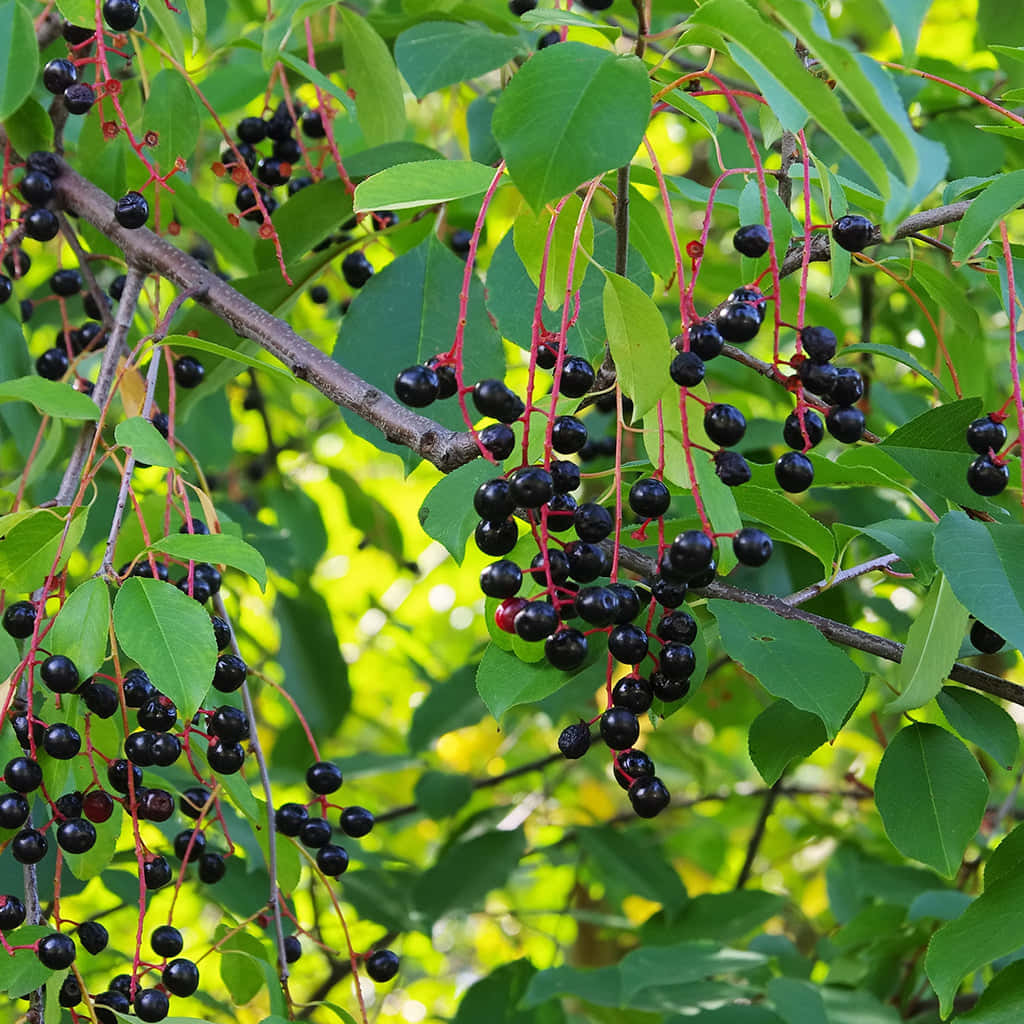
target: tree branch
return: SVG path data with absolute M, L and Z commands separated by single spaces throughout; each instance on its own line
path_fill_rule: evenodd
M 453 431 L 405 407 L 352 373 L 298 335 L 286 322 L 270 314 L 230 286 L 197 261 L 146 228 L 130 230 L 121 227 L 114 218 L 112 198 L 64 163 L 56 183 L 58 198 L 65 208 L 79 215 L 121 248 L 130 264 L 156 272 L 179 287 L 192 291 L 194 300 L 230 325 L 239 336 L 250 338 L 286 365 L 296 377 L 309 383 L 336 404 L 346 407 L 383 432 L 391 442 L 407 446 L 446 473 L 472 460 L 480 453 L 470 434 Z
M 768 821 L 782 787 L 782 781 L 781 776 L 768 790 L 764 797 L 757 821 L 747 846 L 744 861 L 734 886 L 734 890 L 743 889 L 750 876 L 757 853 L 764 836 Z

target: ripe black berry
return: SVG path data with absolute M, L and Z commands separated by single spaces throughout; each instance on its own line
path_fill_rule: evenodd
M 71 726 L 63 723 L 54 723 L 47 728 L 43 743 L 43 747 L 49 755 L 57 759 L 66 760 L 75 756 L 81 750 L 81 737 L 77 730 Z
M 739 486 L 751 480 L 751 472 L 750 467 L 745 458 L 737 452 L 726 450 L 714 453 L 715 472 L 723 483 L 730 487 Z
M 638 516 L 647 519 L 652 519 L 660 517 L 668 510 L 671 498 L 668 489 L 662 481 L 651 478 L 642 478 L 634 483 L 629 492 L 628 501 L 631 508 Z
M 250 724 L 247 715 L 240 709 L 231 705 L 221 705 L 210 717 L 208 728 L 210 733 L 229 743 L 236 743 L 248 738 L 250 734 Z
M 395 396 L 404 404 L 414 408 L 420 408 L 428 406 L 437 399 L 439 390 L 439 380 L 435 371 L 424 365 L 418 364 L 402 370 L 396 377 L 394 385 Z
M 995 654 L 1005 646 L 1005 638 L 976 619 L 972 625 L 970 632 L 970 641 L 975 648 L 985 654 Z
M 150 890 L 154 890 L 162 887 L 170 882 L 173 875 L 172 870 L 167 860 L 161 856 L 157 856 L 145 863 L 143 870 L 143 877 L 146 888 Z
M 13 292 L 13 284 L 10 278 L 5 275 L 0 274 L 0 304 L 6 303 L 10 298 Z
M 76 953 L 74 942 L 69 936 L 59 932 L 53 932 L 40 939 L 37 946 L 36 953 L 39 960 L 44 966 L 52 970 L 60 970 L 68 967 L 74 962 Z
M 637 715 L 644 713 L 650 708 L 653 701 L 653 691 L 648 680 L 642 677 L 632 676 L 627 676 L 617 681 L 612 691 L 612 700 L 614 707 L 627 709 Z
M 583 422 L 575 416 L 564 415 L 558 417 L 553 421 L 551 439 L 554 450 L 561 454 L 573 454 L 580 451 L 588 441 L 588 430 Z
M 851 444 L 859 440 L 863 434 L 865 422 L 864 414 L 854 406 L 836 406 L 830 410 L 826 417 L 826 425 L 830 434 L 842 443 Z
M 498 462 L 502 461 L 511 455 L 515 442 L 515 436 L 511 428 L 503 423 L 496 423 L 485 427 L 479 434 L 480 443 L 485 447 Z
M 828 400 L 837 405 L 844 406 L 853 405 L 861 399 L 864 393 L 864 382 L 860 372 L 847 366 L 838 370 L 836 378 L 826 396 Z
M 576 613 L 586 622 L 597 627 L 605 627 L 616 622 L 620 612 L 618 596 L 608 587 L 584 587 L 576 596 L 574 604 Z
M 714 541 L 701 530 L 689 530 L 680 533 L 674 539 L 669 549 L 669 556 L 671 564 L 676 570 L 685 575 L 692 575 L 706 568 L 711 562 L 714 556 Z
M 482 571 L 480 577 L 480 586 L 483 593 L 488 596 L 503 599 L 514 596 L 521 588 L 523 576 L 520 567 L 509 559 L 502 559 L 485 567 Z
M 69 360 L 66 349 L 55 347 L 46 350 L 38 358 L 35 365 L 38 374 L 45 379 L 57 381 L 61 379 L 67 371 L 69 364 Z
M 587 502 L 578 506 L 574 519 L 574 528 L 580 540 L 590 543 L 597 543 L 609 536 L 614 528 L 614 520 L 610 511 L 605 507 L 595 502 Z
M 82 115 L 87 113 L 92 107 L 95 101 L 95 93 L 93 87 L 87 83 L 79 82 L 68 87 L 64 92 L 64 98 L 65 106 L 69 113 L 75 115 Z
M 607 575 L 610 570 L 610 558 L 602 548 L 595 544 L 583 541 L 576 541 L 566 545 L 564 551 L 569 562 L 571 578 L 580 583 L 592 582 L 601 576 Z
M 293 935 L 285 936 L 284 945 L 285 959 L 287 963 L 293 963 L 300 959 L 302 954 L 302 948 L 299 938 Z
M 175 805 L 173 796 L 166 790 L 158 788 L 144 790 L 141 796 L 137 795 L 139 803 L 139 812 L 140 818 L 156 822 L 162 822 L 168 820 L 173 814 Z
M 474 404 L 481 415 L 490 417 L 507 424 L 515 421 L 524 414 L 525 408 L 523 401 L 501 381 L 496 379 L 485 379 L 477 383 L 472 392 Z
M 324 847 L 329 843 L 332 835 L 332 828 L 326 820 L 318 817 L 310 819 L 303 827 L 299 836 L 300 842 L 308 848 L 317 849 Z
M 637 815 L 643 818 L 653 818 L 665 808 L 670 802 L 670 793 L 658 777 L 643 777 L 638 779 L 629 787 L 628 794 L 632 806 Z
M 57 844 L 66 852 L 72 854 L 83 854 L 94 847 L 97 837 L 96 830 L 92 823 L 84 819 L 79 818 L 66 820 L 58 826 L 56 834 Z
M 801 362 L 797 368 L 798 377 L 808 391 L 817 395 L 825 395 L 831 392 L 838 378 L 838 369 L 832 364 L 827 362 L 819 363 L 806 359 Z
M 742 413 L 733 406 L 726 404 L 715 404 L 706 408 L 703 421 L 705 431 L 712 442 L 727 448 L 736 444 L 743 438 L 746 428 L 746 420 Z
M 610 631 L 608 639 L 608 650 L 616 660 L 628 664 L 637 664 L 646 657 L 648 649 L 648 637 L 644 630 L 632 624 L 617 625 Z
M 968 426 L 966 432 L 966 439 L 968 446 L 978 454 L 986 454 L 990 451 L 998 453 L 1007 440 L 1007 431 L 1004 423 L 994 420 L 990 415 L 973 420 Z
M 245 682 L 247 675 L 247 666 L 243 659 L 237 655 L 231 654 L 225 654 L 218 657 L 212 682 L 215 689 L 224 693 L 234 692 Z
M 640 727 L 636 714 L 626 708 L 612 707 L 601 716 L 600 725 L 601 736 L 604 741 L 612 750 L 623 750 L 632 746 L 639 736 Z
M 66 297 L 78 294 L 82 287 L 82 280 L 80 272 L 74 268 L 63 268 L 54 272 L 50 277 L 49 284 L 51 291 L 55 294 Z
M 571 495 L 555 493 L 552 497 L 542 508 L 547 510 L 547 528 L 554 532 L 564 532 L 574 527 L 574 517 L 578 507 L 576 501 Z
M 613 620 L 616 625 L 623 625 L 631 622 L 640 613 L 640 597 L 634 587 L 621 583 L 611 583 L 607 589 L 614 595 L 618 602 L 618 610 Z
M 808 489 L 813 481 L 814 473 L 813 465 L 809 459 L 800 452 L 791 451 L 782 455 L 775 464 L 775 472 L 776 480 L 783 489 L 790 493 L 799 493 Z
M 525 641 L 534 642 L 545 639 L 555 632 L 558 626 L 558 615 L 553 606 L 545 601 L 528 601 L 515 617 L 514 624 L 516 634 Z
M 844 215 L 834 222 L 831 231 L 832 238 L 840 247 L 850 252 L 859 252 L 866 248 L 871 241 L 874 233 L 874 226 L 867 218 L 857 215 Z
M 657 636 L 664 642 L 677 642 L 685 644 L 691 644 L 698 634 L 697 622 L 687 611 L 674 611 L 662 617 L 657 626 Z
M 8 931 L 21 926 L 26 918 L 26 908 L 19 898 L 11 894 L 0 895 L 0 931 Z
M 687 679 L 691 676 L 695 668 L 696 662 L 694 652 L 688 644 L 672 642 L 665 645 L 662 650 L 660 669 L 661 673 L 669 679 L 675 681 Z
M 156 733 L 147 730 L 130 733 L 124 740 L 123 748 L 126 758 L 134 765 L 145 767 L 153 765 L 152 746 Z
M 28 819 L 30 812 L 30 805 L 23 794 L 15 792 L 10 792 L 0 795 L 0 828 L 9 829 L 16 829 L 21 827 Z
M 83 948 L 91 955 L 97 955 L 107 947 L 109 940 L 109 934 L 107 928 L 101 923 L 97 921 L 85 921 L 78 928 L 78 939 Z
M 137 720 L 140 727 L 157 732 L 166 732 L 174 727 L 177 721 L 177 709 L 169 698 L 161 696 L 152 698 L 140 707 L 137 714 Z
M 731 302 L 722 309 L 717 318 L 716 323 L 719 334 L 725 341 L 740 344 L 747 342 L 755 337 L 761 325 L 761 319 L 756 308 L 751 304 L 743 302 Z
M 3 628 L 8 634 L 16 639 L 23 639 L 31 636 L 34 629 L 36 614 L 35 606 L 30 601 L 19 601 L 6 606 L 3 617 Z
M 809 359 L 818 363 L 825 363 L 832 359 L 835 354 L 837 346 L 837 338 L 833 331 L 826 327 L 820 326 L 805 326 L 801 332 L 801 339 L 804 352 Z
M 996 461 L 987 454 L 978 455 L 970 464 L 967 471 L 967 482 L 971 489 L 980 495 L 988 497 L 997 495 L 1003 491 L 1009 482 L 1009 471 L 1007 466 Z
M 233 774 L 239 771 L 245 762 L 245 750 L 238 742 L 227 742 L 219 738 L 215 738 L 210 741 L 207 751 L 207 761 L 212 770 L 220 774 Z
M 171 994 L 181 997 L 191 996 L 198 988 L 200 978 L 198 968 L 191 960 L 180 958 L 172 961 L 164 968 L 161 977 L 162 983 Z
M 29 238 L 43 242 L 53 239 L 59 231 L 59 223 L 55 213 L 43 207 L 32 207 L 26 214 L 23 220 L 24 233 Z
M 205 368 L 199 360 L 191 356 L 184 356 L 175 361 L 174 370 L 175 382 L 181 387 L 190 389 L 199 385 L 203 380 L 205 373 Z
M 399 958 L 395 953 L 387 949 L 373 951 L 366 959 L 364 964 L 367 975 L 374 981 L 378 983 L 385 983 L 393 978 L 397 974 L 399 967 Z
M 733 551 L 738 561 L 742 564 L 753 567 L 757 567 L 766 563 L 772 555 L 773 549 L 773 543 L 770 537 L 762 530 L 755 528 L 748 527 L 739 531 L 733 539 Z
M 340 769 L 332 762 L 318 761 L 311 765 L 306 772 L 306 784 L 311 791 L 319 795 L 327 795 L 335 792 L 342 786 L 343 778 Z
M 242 119 L 237 126 L 236 135 L 239 140 L 252 145 L 256 145 L 266 137 L 266 125 L 261 117 L 249 116 Z
M 580 356 L 570 356 L 564 361 L 560 381 L 560 393 L 565 396 L 573 398 L 581 397 L 589 392 L 594 383 L 595 373 L 590 363 Z
M 681 387 L 693 388 L 700 384 L 704 379 L 706 368 L 703 359 L 692 351 L 678 353 L 671 362 L 669 371 L 672 381 Z
M 360 249 L 346 254 L 342 261 L 341 268 L 344 279 L 349 286 L 354 289 L 362 288 L 374 274 L 374 268 Z
M 491 520 L 501 520 L 511 515 L 517 505 L 513 498 L 509 481 L 504 478 L 500 477 L 481 483 L 475 492 L 473 501 L 475 510 L 482 519 Z
M 26 201 L 34 205 L 43 206 L 53 198 L 54 192 L 54 183 L 51 177 L 41 172 L 35 171 L 29 171 L 19 184 L 19 190 Z
M 341 813 L 339 819 L 339 826 L 345 834 L 353 838 L 361 838 L 370 833 L 375 822 L 374 815 L 364 807 L 353 805 L 344 809 Z
M 162 925 L 153 930 L 150 941 L 153 952 L 162 957 L 172 957 L 180 953 L 183 947 L 183 938 L 179 929 L 170 925 Z
M 805 443 L 798 413 L 794 411 L 788 415 L 783 425 L 783 439 L 789 447 L 799 451 L 804 449 Z M 810 447 L 815 447 L 822 439 L 824 435 L 824 425 L 819 415 L 811 409 L 804 409 L 803 416 L 803 424 Z
M 269 187 L 278 187 L 287 183 L 291 173 L 286 173 L 284 161 L 275 156 L 258 160 L 256 168 L 256 175 L 263 184 Z
M 747 257 L 756 258 L 763 256 L 768 250 L 770 243 L 769 233 L 766 227 L 760 224 L 742 225 L 733 236 L 733 246 L 738 252 Z
M 627 790 L 637 779 L 653 776 L 656 769 L 653 761 L 645 752 L 634 749 L 630 749 L 617 753 L 613 762 L 613 774 L 620 787 Z
M 32 263 L 30 256 L 22 248 L 10 248 L 4 258 L 3 263 L 8 275 L 13 279 L 17 280 L 23 277 L 28 273 Z
M 550 30 L 539 37 L 536 45 L 538 51 L 545 48 L 555 45 L 561 42 L 561 34 L 556 30 Z
M 585 755 L 590 746 L 591 739 L 589 726 L 583 721 L 564 727 L 560 734 L 557 742 L 559 750 L 567 759 L 577 759 Z
M 689 351 L 695 354 L 705 362 L 719 355 L 722 350 L 724 343 L 723 337 L 715 323 L 708 321 L 701 321 L 691 325 L 688 330 Z
M 211 616 L 211 621 L 213 628 L 215 641 L 218 651 L 222 651 L 229 646 L 231 639 L 231 629 L 227 621 L 219 616 Z
M 193 829 L 187 829 L 181 831 L 175 836 L 173 846 L 175 856 L 180 860 L 196 861 L 204 851 L 207 843 L 206 835 L 201 831 Z
M 43 83 L 45 88 L 55 95 L 59 95 L 69 86 L 75 83 L 78 77 L 77 68 L 73 62 L 65 58 L 57 58 L 48 62 L 43 68 Z
M 156 988 L 139 989 L 136 993 L 133 1003 L 134 1012 L 142 1022 L 156 1022 L 163 1021 L 169 1012 L 169 999 L 165 992 Z
M 148 202 L 142 194 L 136 191 L 130 191 L 117 200 L 114 210 L 115 218 L 120 225 L 127 229 L 136 229 L 142 227 L 149 218 L 149 207 Z
M 88 710 L 100 718 L 106 719 L 112 717 L 119 707 L 118 696 L 112 687 L 102 683 L 89 683 L 79 688 L 78 693 Z
M 70 1008 L 78 1005 L 82 1000 L 82 994 L 81 987 L 75 975 L 69 973 L 61 984 L 61 987 L 58 994 L 58 1003 L 61 1007 Z
M 349 856 L 343 847 L 332 844 L 327 844 L 318 850 L 316 856 L 316 862 L 321 871 L 326 875 L 335 877 L 345 872 L 349 863 Z
M 111 761 L 107 767 L 107 775 L 108 781 L 113 789 L 123 794 L 129 794 L 129 771 L 131 771 L 133 785 L 136 791 L 141 787 L 143 774 L 141 769 L 136 765 L 132 765 L 124 758 Z
M 518 528 L 512 517 L 498 521 L 482 520 L 475 529 L 474 538 L 477 547 L 484 553 L 493 557 L 499 557 L 508 554 L 515 547 L 518 540 Z
M 548 660 L 554 667 L 564 671 L 568 671 L 579 667 L 585 661 L 588 651 L 587 638 L 580 631 L 573 629 L 562 629 L 548 637 L 545 643 L 545 654 Z
M 124 32 L 134 28 L 140 16 L 140 5 L 137 0 L 105 0 L 102 10 L 104 19 L 109 27 L 116 32 Z
M 220 853 L 208 851 L 202 854 L 199 859 L 197 875 L 200 881 L 206 884 L 215 884 L 223 878 L 226 872 L 226 864 L 225 859 Z
M 28 827 L 17 833 L 11 842 L 10 849 L 15 860 L 22 864 L 32 864 L 37 863 L 46 855 L 49 845 L 45 836 L 37 830 Z
M 9 787 L 16 792 L 25 793 L 31 793 L 42 784 L 43 778 L 42 769 L 35 759 L 27 756 L 19 756 L 9 761 L 4 770 L 4 780 Z

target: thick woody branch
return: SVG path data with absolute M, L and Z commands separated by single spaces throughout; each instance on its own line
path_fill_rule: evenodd
M 129 263 L 157 273 L 180 288 L 190 291 L 195 301 L 228 323 L 239 336 L 252 339 L 287 366 L 296 377 L 309 383 L 336 404 L 349 409 L 377 428 L 392 442 L 406 446 L 446 473 L 474 459 L 479 452 L 470 434 L 453 431 L 405 407 L 342 366 L 301 337 L 287 323 L 261 308 L 185 253 L 147 229 L 126 230 L 114 219 L 112 198 L 65 164 L 57 183 L 58 197 L 63 206 L 86 220 L 122 249 Z

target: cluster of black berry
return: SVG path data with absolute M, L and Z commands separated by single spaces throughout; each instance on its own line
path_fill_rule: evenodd
M 966 440 L 969 447 L 978 454 L 967 468 L 967 481 L 972 490 L 981 496 L 991 497 L 1002 493 L 1009 481 L 1009 469 L 999 453 L 1007 441 L 1008 436 L 1002 414 L 991 413 L 971 422 L 966 429 Z

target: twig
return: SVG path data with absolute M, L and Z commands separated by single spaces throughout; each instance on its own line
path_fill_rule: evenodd
M 789 175 L 789 170 L 796 158 L 796 135 L 789 131 L 784 131 L 781 138 L 781 160 L 780 173 L 778 179 L 778 194 L 784 205 L 789 208 L 792 198 L 792 180 Z
M 765 833 L 768 819 L 771 814 L 780 791 L 782 782 L 781 777 L 768 790 L 764 797 L 759 815 L 747 847 L 744 861 L 733 890 L 743 889 L 750 876 L 755 858 Z
M 884 569 L 898 561 L 900 556 L 890 553 L 875 558 L 837 573 L 833 576 L 820 581 L 782 599 L 786 604 L 793 605 L 801 604 L 818 596 L 825 590 L 872 572 Z

